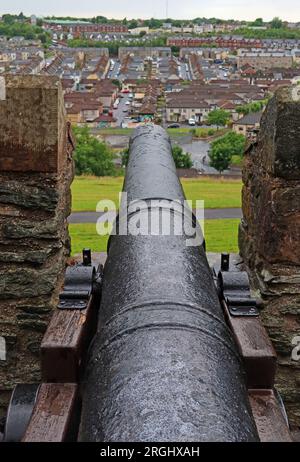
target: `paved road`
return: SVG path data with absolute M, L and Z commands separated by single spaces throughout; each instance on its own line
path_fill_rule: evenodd
M 227 208 L 223 209 L 205 209 L 205 219 L 238 219 L 242 218 L 242 213 L 241 209 L 237 208 Z M 73 213 L 69 218 L 69 223 L 74 224 L 87 224 L 91 223 L 93 224 L 97 222 L 99 218 L 103 217 L 103 213 L 91 212 L 79 212 L 77 213 Z M 109 221 L 114 221 L 114 213 L 112 212 L 106 216 L 105 220 L 109 219 Z
M 113 66 L 113 69 L 109 71 L 107 78 L 111 79 L 115 79 L 118 78 L 121 66 L 119 62 L 117 61 L 116 61 Z
M 113 116 L 117 121 L 117 126 L 120 127 L 122 126 L 122 123 L 124 120 L 128 115 L 128 113 L 123 111 L 125 110 L 123 109 L 128 109 L 131 107 L 126 105 L 126 102 L 129 101 L 129 98 L 127 94 L 124 94 L 123 97 L 124 98 L 120 98 L 118 108 L 113 111 Z
M 180 77 L 184 79 L 185 80 L 192 80 L 190 73 L 189 67 L 188 63 L 184 62 L 181 62 L 179 63 L 180 67 Z M 188 70 L 186 66 L 186 64 L 188 66 Z

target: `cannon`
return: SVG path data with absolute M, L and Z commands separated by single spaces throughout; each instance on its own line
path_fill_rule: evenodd
M 109 241 L 107 257 L 103 265 L 95 266 L 89 251 L 84 251 L 83 263 L 67 269 L 65 288 L 41 346 L 43 383 L 31 395 L 31 418 L 28 417 L 28 399 L 25 411 L 18 412 L 18 392 L 13 394 L 6 426 L 10 431 L 5 440 L 42 441 L 123 442 L 208 442 L 291 441 L 283 405 L 274 389 L 276 354 L 260 321 L 257 303 L 251 296 L 247 274 L 232 268 L 227 254 L 222 255 L 221 263 L 211 268 L 208 263 L 201 229 L 192 211 L 187 206 L 172 156 L 170 138 L 159 126 L 149 125 L 137 129 L 131 138 L 129 159 L 123 191 L 126 195 L 125 215 L 120 213 Z M 127 230 L 138 222 L 143 232 L 131 233 Z M 18 424 L 17 436 L 11 431 L 17 418 Z M 170 233 L 165 233 L 164 223 L 171 223 Z

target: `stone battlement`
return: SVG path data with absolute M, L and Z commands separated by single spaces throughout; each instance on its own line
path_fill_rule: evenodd
M 277 385 L 284 399 L 292 425 L 300 428 L 300 362 L 292 360 L 293 340 L 300 335 L 300 131 L 300 100 L 298 87 L 287 87 L 279 90 L 270 101 L 262 118 L 261 128 L 257 143 L 251 146 L 246 153 L 243 174 L 243 219 L 240 227 L 239 240 L 241 254 L 248 268 L 253 284 L 263 299 L 262 317 L 278 355 L 278 364 Z
M 67 220 L 71 210 L 71 198 L 70 187 L 73 177 L 72 151 L 74 147 L 69 127 L 66 121 L 61 85 L 59 79 L 55 77 L 25 76 L 6 76 L 0 78 L 0 270 L 0 337 L 1 341 L 0 362 L 0 412 L 5 408 L 11 390 L 17 382 L 40 382 L 40 342 L 47 327 L 52 310 L 56 305 L 64 274 L 66 262 L 70 248 Z

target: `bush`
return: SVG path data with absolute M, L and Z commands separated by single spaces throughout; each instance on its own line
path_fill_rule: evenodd
M 233 156 L 238 156 L 242 158 L 244 151 L 246 142 L 246 138 L 242 135 L 231 132 L 215 141 L 211 144 L 210 155 L 210 165 L 220 172 L 224 171 L 230 166 L 231 160 Z
M 129 148 L 127 148 L 122 152 L 121 156 L 122 162 L 122 167 L 127 167 L 129 159 Z
M 172 151 L 173 157 L 175 162 L 176 168 L 189 169 L 193 166 L 193 163 L 191 159 L 191 155 L 188 153 L 184 153 L 182 148 L 179 146 L 173 146 Z
M 230 113 L 222 109 L 217 109 L 210 111 L 207 117 L 207 124 L 212 125 L 216 125 L 217 127 L 222 126 L 226 126 L 226 125 L 230 119 L 231 118 Z
M 91 135 L 88 127 L 74 127 L 73 129 L 76 139 L 76 149 L 74 155 L 75 167 L 76 175 L 82 175 L 109 176 L 113 176 L 116 172 L 114 163 L 113 162 L 114 156 L 112 151 L 106 143 L 98 141 L 96 138 Z

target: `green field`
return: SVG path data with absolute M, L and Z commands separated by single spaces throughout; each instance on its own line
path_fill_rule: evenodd
M 96 132 L 100 135 L 105 135 L 103 136 L 112 135 L 118 136 L 121 135 L 127 136 L 125 135 L 130 135 L 134 132 L 135 128 L 101 128 Z M 191 133 L 191 127 L 180 127 L 182 128 L 167 129 L 168 134 L 171 135 L 186 135 Z
M 241 180 L 210 179 L 204 177 L 200 179 L 182 179 L 182 183 L 185 191 L 186 197 L 194 202 L 197 200 L 205 200 L 205 208 L 237 208 L 241 207 L 241 190 L 242 184 Z M 106 199 L 114 201 L 117 205 L 119 202 L 119 193 L 122 189 L 124 178 L 120 177 L 116 178 L 112 177 L 94 178 L 96 177 L 77 177 L 74 181 L 72 186 L 73 202 L 73 212 L 95 211 L 97 203 L 101 200 Z
M 220 252 L 225 251 L 233 253 L 238 251 L 238 225 L 240 220 L 236 219 L 228 220 L 205 220 L 205 235 L 208 252 Z M 69 228 L 72 240 L 72 255 L 75 255 L 81 252 L 83 248 L 91 248 L 93 252 L 106 252 L 108 237 L 103 237 L 96 234 L 96 224 L 71 224 Z
M 119 135 L 129 136 L 133 133 L 134 129 L 132 128 L 101 128 L 97 129 L 97 134 L 105 136 L 121 136 Z

